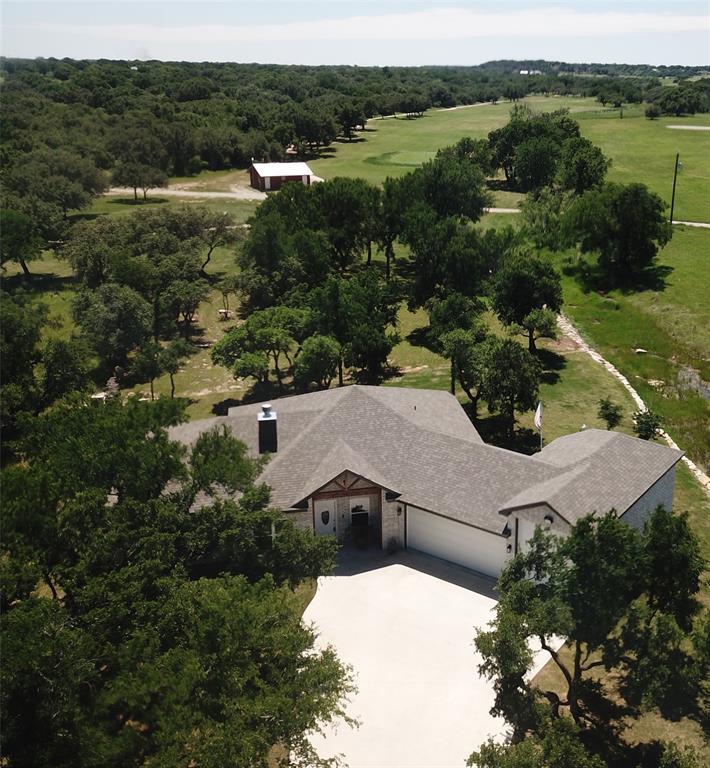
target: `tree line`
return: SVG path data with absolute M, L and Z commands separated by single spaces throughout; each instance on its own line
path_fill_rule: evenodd
M 190 63 L 0 59 L 2 115 L 0 150 L 4 169 L 1 180 L 2 207 L 28 217 L 42 239 L 59 239 L 67 210 L 81 210 L 112 181 L 114 185 L 132 187 L 135 195 L 165 183 L 169 176 L 193 175 L 204 169 L 244 168 L 253 160 L 283 160 L 288 149 L 306 157 L 341 137 L 349 140 L 371 117 L 418 116 L 428 109 L 504 99 L 517 100 L 531 93 L 598 96 L 614 91 L 614 95 L 602 101 L 639 101 L 658 90 L 659 80 L 615 77 L 588 78 L 547 69 L 544 74 L 526 77 L 499 67 L 323 67 Z M 701 100 L 676 99 L 674 109 L 707 109 L 707 92 L 701 83 L 685 83 L 683 93 L 697 91 Z

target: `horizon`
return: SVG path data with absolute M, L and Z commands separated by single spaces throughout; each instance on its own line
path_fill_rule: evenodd
M 236 63 L 287 65 L 391 66 L 410 67 L 443 66 L 475 66 L 498 60 L 665 66 L 710 67 L 710 19 L 705 2 L 676 2 L 671 13 L 658 0 L 626 0 L 620 3 L 599 2 L 514 0 L 497 4 L 493 11 L 483 2 L 402 1 L 304 2 L 170 2 L 169 18 L 165 17 L 168 0 L 141 3 L 134 0 L 11 1 L 2 3 L 2 33 L 0 51 L 5 58 L 93 60 Z

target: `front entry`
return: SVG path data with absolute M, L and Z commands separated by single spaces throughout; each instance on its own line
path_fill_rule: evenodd
M 336 535 L 336 499 L 322 499 L 314 501 L 314 515 L 315 531 L 317 535 Z

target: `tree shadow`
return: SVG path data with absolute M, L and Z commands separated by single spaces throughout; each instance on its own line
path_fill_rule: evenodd
M 668 278 L 675 269 L 671 265 L 652 264 L 636 275 L 624 276 L 611 275 L 600 268 L 596 262 L 582 261 L 576 264 L 565 265 L 562 270 L 565 275 L 573 277 L 585 293 L 595 292 L 603 294 L 615 289 L 626 295 L 647 291 L 664 291 L 668 284 Z
M 670 663 L 673 673 L 667 676 L 668 681 L 663 690 L 659 691 L 653 703 L 665 720 L 677 722 L 684 718 L 692 719 L 701 727 L 706 738 L 710 737 L 710 720 L 707 709 L 703 704 L 703 685 L 697 681 L 701 676 L 694 664 L 692 656 L 680 649 L 673 653 Z M 630 675 L 621 680 L 620 692 L 627 702 L 640 709 L 644 702 L 644 696 L 648 688 L 647 682 L 642 680 L 635 681 Z
M 486 188 L 491 191 L 520 192 L 519 188 L 511 182 L 505 179 L 486 179 Z
M 214 404 L 211 409 L 212 414 L 219 416 L 227 416 L 229 409 L 243 404 L 242 400 L 234 398 L 227 398 Z
M 537 356 L 543 368 L 541 379 L 542 383 L 552 385 L 558 382 L 560 378 L 560 372 L 567 366 L 567 359 L 562 355 L 549 349 L 543 348 L 538 348 L 537 352 Z
M 523 427 L 516 429 L 511 437 L 508 433 L 508 424 L 506 419 L 499 414 L 492 414 L 480 415 L 483 407 L 480 403 L 478 418 L 473 414 L 473 403 L 466 403 L 462 407 L 473 423 L 482 439 L 485 443 L 526 455 L 531 455 L 540 451 L 540 438 L 538 433 L 531 429 Z
M 336 154 L 337 150 L 332 144 L 325 147 L 315 148 L 308 148 L 299 154 L 299 157 L 304 161 L 313 161 L 331 158 Z
M 436 349 L 431 337 L 431 330 L 429 326 L 423 326 L 418 328 L 413 329 L 405 338 L 412 346 L 423 347 L 435 353 L 440 351 Z
M 2 278 L 2 283 L 4 288 L 9 291 L 20 290 L 27 294 L 33 295 L 38 294 L 44 294 L 48 292 L 61 292 L 67 290 L 73 286 L 75 282 L 75 277 L 71 275 L 62 276 L 52 272 L 48 273 L 36 273 L 32 274 L 28 277 L 21 273 L 16 274 Z
M 96 212 L 94 213 L 78 213 L 67 216 L 67 221 L 74 223 L 84 221 L 91 221 L 106 215 L 101 213 Z

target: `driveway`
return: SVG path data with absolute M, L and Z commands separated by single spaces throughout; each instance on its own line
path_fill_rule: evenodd
M 506 728 L 504 721 L 488 714 L 494 697 L 490 684 L 476 674 L 480 658 L 473 647 L 474 628 L 486 626 L 496 602 L 490 580 L 434 558 L 409 552 L 392 555 L 345 551 L 335 575 L 319 579 L 317 593 L 304 615 L 304 621 L 316 625 L 320 645 L 333 644 L 342 660 L 354 668 L 358 690 L 347 709 L 362 724 L 355 730 L 341 724 L 337 729 L 328 729 L 323 737 L 316 735 L 310 739 L 322 758 L 341 754 L 351 768 L 462 768 L 471 752 L 487 738 L 504 739 Z M 539 657 L 538 669 L 547 659 L 547 654 Z

